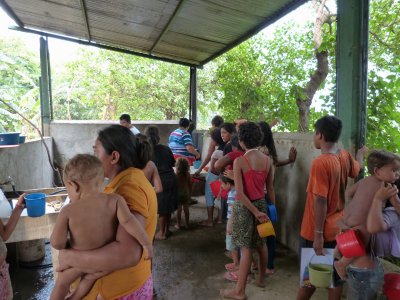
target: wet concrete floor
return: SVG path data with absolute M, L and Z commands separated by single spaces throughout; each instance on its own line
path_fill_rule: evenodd
M 234 285 L 223 278 L 225 264 L 231 262 L 224 254 L 225 244 L 225 224 L 218 224 L 213 228 L 206 228 L 195 224 L 206 218 L 206 212 L 202 198 L 200 196 L 199 203 L 190 207 L 192 228 L 188 230 L 177 230 L 170 226 L 173 234 L 168 240 L 155 242 L 155 255 L 153 269 L 154 284 L 158 299 L 191 300 L 207 300 L 220 299 L 219 289 L 234 287 Z M 278 246 L 276 258 L 276 273 L 266 279 L 266 288 L 256 287 L 253 282 L 249 282 L 246 292 L 249 300 L 275 299 L 284 300 L 295 299 L 299 280 L 297 257 L 295 253 L 281 246 Z M 20 267 L 14 263 L 11 268 L 11 272 L 16 300 L 48 299 L 53 285 L 53 277 L 52 268 L 48 266 L 51 261 L 50 246 L 46 245 L 46 257 L 37 267 L 31 266 Z M 325 290 L 318 290 L 313 299 L 327 299 L 327 294 Z

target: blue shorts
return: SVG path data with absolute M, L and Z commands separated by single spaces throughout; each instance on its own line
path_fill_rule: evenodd
M 376 263 L 374 269 L 363 269 L 352 267 L 351 265 L 347 267 L 347 271 L 348 277 L 347 281 L 348 285 L 347 300 L 369 300 L 376 299 L 379 293 L 381 293 L 384 282 L 384 272 L 383 268 L 378 259 L 376 259 Z

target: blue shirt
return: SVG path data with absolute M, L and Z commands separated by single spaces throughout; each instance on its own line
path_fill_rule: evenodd
M 182 129 L 178 128 L 170 134 L 169 139 L 169 146 L 173 153 L 174 154 L 190 157 L 194 157 L 194 155 L 187 151 L 186 146 L 189 145 L 193 146 L 193 142 L 190 134 L 186 131 Z

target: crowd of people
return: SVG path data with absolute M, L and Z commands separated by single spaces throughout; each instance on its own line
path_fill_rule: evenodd
M 237 283 L 234 289 L 221 289 L 220 296 L 230 299 L 247 299 L 246 290 L 251 268 L 258 270 L 255 282 L 256 286 L 265 287 L 265 276 L 274 274 L 276 236 L 260 237 L 257 226 L 273 220 L 271 209 L 275 203 L 274 177 L 276 168 L 296 162 L 298 150 L 291 148 L 286 159 L 281 159 L 276 150 L 270 125 L 264 121 L 256 122 L 241 120 L 232 123 L 226 122 L 219 116 L 214 117 L 211 122 L 209 146 L 197 170 L 191 176 L 189 167 L 202 156 L 195 146 L 190 131 L 191 121 L 185 118 L 179 119 L 179 128 L 170 134 L 168 146 L 160 144 L 160 135 L 158 126 L 148 126 L 142 133 L 131 124 L 130 116 L 125 114 L 120 117 L 120 125 L 112 125 L 99 131 L 93 147 L 94 155 L 78 154 L 68 161 L 64 169 L 64 179 L 71 203 L 63 207 L 58 216 L 51 238 L 52 247 L 60 250 L 58 275 L 51 299 L 104 299 L 153 299 L 152 257 L 154 239 L 165 240 L 170 236 L 171 214 L 177 211 L 175 229 L 190 228 L 189 206 L 193 179 L 198 177 L 203 169 L 208 169 L 205 181 L 205 200 L 207 208 L 207 219 L 198 224 L 209 228 L 226 220 L 226 253 L 233 261 L 225 265 L 224 278 Z M 300 255 L 303 248 L 311 248 L 317 256 L 325 255 L 326 249 L 335 249 L 333 284 L 329 289 L 329 299 L 340 299 L 344 282 L 348 283 L 348 299 L 375 299 L 383 286 L 383 269 L 377 257 L 388 255 L 400 256 L 400 203 L 397 186 L 400 175 L 400 158 L 396 154 L 381 150 L 370 151 L 367 160 L 368 176 L 347 189 L 348 178 L 356 178 L 363 167 L 364 157 L 369 150 L 365 147 L 359 149 L 354 159 L 349 152 L 337 147 L 343 125 L 339 118 L 325 115 L 314 124 L 313 144 L 322 153 L 312 161 L 307 189 L 307 197 L 300 234 Z M 9 278 L 4 243 L 13 231 L 24 207 L 24 195 L 21 195 L 6 225 L 0 224 L 0 299 L 12 299 L 12 291 Z M 366 252 L 362 256 L 350 258 L 343 256 L 336 244 L 336 235 L 353 229 L 361 238 Z M 311 285 L 301 285 L 298 290 L 297 299 L 310 299 L 316 288 Z M 345 196 L 352 198 L 346 206 Z M 103 188 L 104 177 L 109 181 Z M 217 211 L 215 201 L 219 202 Z

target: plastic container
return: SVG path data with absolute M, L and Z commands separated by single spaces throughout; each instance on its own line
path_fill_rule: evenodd
M 226 199 L 227 199 L 228 195 L 228 191 L 224 190 L 226 189 L 222 189 L 221 188 L 221 186 L 221 182 L 219 180 L 215 180 L 215 181 L 210 182 L 210 186 L 212 193 L 215 198 L 218 196 L 220 189 L 222 190 L 221 191 L 221 198 Z
M 201 160 L 197 160 L 193 162 L 193 165 L 194 169 L 199 169 L 202 163 L 202 161 Z
M 400 274 L 398 273 L 388 273 L 384 275 L 384 282 L 383 291 L 388 300 L 395 300 L 400 299 Z
M 27 208 L 27 212 L 29 217 L 39 217 L 44 215 L 45 213 L 46 199 L 46 194 L 42 193 L 33 193 L 25 196 L 25 204 Z
M 21 135 L 19 137 L 19 144 L 21 144 L 25 143 L 26 137 L 27 136 Z
M 10 133 L 0 133 L 0 145 L 18 145 L 19 143 L 19 139 L 20 133 L 12 132 L 8 132 Z
M 359 232 L 358 230 L 348 230 L 337 235 L 336 238 L 337 245 L 340 251 L 344 257 L 349 258 L 363 256 L 366 254 L 364 245 L 360 237 Z
M 259 234 L 260 237 L 263 238 L 270 236 L 275 236 L 275 232 L 274 228 L 272 224 L 272 222 L 268 221 L 267 222 L 257 225 L 257 230 Z
M 323 264 L 311 264 L 308 266 L 309 272 L 309 276 L 310 282 L 313 286 L 322 288 L 326 288 L 330 287 L 332 279 L 333 268 L 331 265 Z
M 276 223 L 278 219 L 277 210 L 275 205 L 271 203 L 267 205 L 267 212 L 268 216 L 272 223 Z

